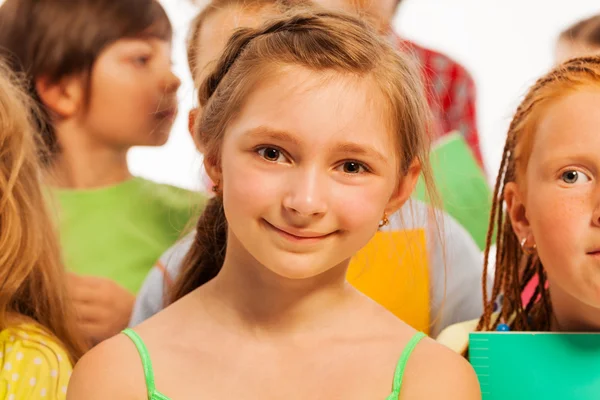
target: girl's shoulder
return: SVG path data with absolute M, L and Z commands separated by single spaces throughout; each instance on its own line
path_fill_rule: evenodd
M 406 365 L 401 394 L 400 398 L 436 398 L 470 400 L 482 399 L 476 374 L 465 358 L 430 338 L 425 338 L 417 344 Z
M 99 400 L 109 399 L 114 400 L 138 398 L 149 390 L 149 385 L 154 385 L 155 370 L 159 368 L 159 373 L 174 364 L 178 357 L 174 349 L 181 349 L 179 334 L 182 328 L 189 325 L 191 320 L 204 321 L 201 317 L 192 313 L 197 302 L 189 297 L 184 297 L 164 310 L 148 319 L 125 334 L 121 333 L 101 343 L 85 354 L 75 367 L 69 387 L 69 394 L 74 399 Z M 206 325 L 202 321 L 201 326 Z
M 378 315 L 378 321 L 372 321 L 372 328 L 383 330 L 387 333 L 389 348 L 397 356 L 396 375 L 395 379 L 401 379 L 400 398 L 442 398 L 451 400 L 456 399 L 480 399 L 479 385 L 475 373 L 468 362 L 461 356 L 450 349 L 411 327 L 399 319 L 389 320 L 383 315 Z M 383 325 L 378 325 L 379 321 L 383 321 Z
M 115 399 L 113 400 L 136 398 L 146 392 L 145 378 L 143 365 L 138 351 L 130 339 L 122 334 L 116 336 L 101 343 L 84 355 L 75 367 L 69 386 L 69 399 L 79 399 L 94 400 Z
M 40 327 L 33 324 L 25 324 L 12 327 L 8 327 L 0 332 L 0 381 L 0 398 L 13 399 L 36 399 L 40 398 L 53 399 L 65 399 L 66 395 L 68 382 L 72 371 L 72 366 L 67 352 L 60 343 Z

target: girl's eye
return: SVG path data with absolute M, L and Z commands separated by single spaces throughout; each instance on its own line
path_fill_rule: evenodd
M 139 66 L 144 66 L 148 64 L 151 58 L 151 57 L 146 55 L 144 56 L 139 56 L 134 58 L 133 60 L 134 64 L 138 65 Z
M 590 178 L 585 174 L 579 171 L 573 170 L 569 170 L 564 172 L 563 172 L 561 176 L 562 181 L 568 184 L 583 183 L 589 182 Z
M 275 162 L 281 161 L 285 158 L 280 150 L 276 148 L 270 147 L 264 147 L 259 149 L 258 150 L 258 154 L 263 158 L 268 161 Z
M 358 162 L 354 161 L 347 161 L 342 164 L 342 168 L 344 173 L 351 174 L 357 174 L 367 172 L 367 168 L 362 164 Z

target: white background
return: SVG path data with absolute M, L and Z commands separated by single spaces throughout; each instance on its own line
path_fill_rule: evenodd
M 571 23 L 595 13 L 600 13 L 600 0 L 405 0 L 394 25 L 401 34 L 422 44 L 446 53 L 460 62 L 472 73 L 478 88 L 478 121 L 483 151 L 488 170 L 493 176 L 499 164 L 506 130 L 512 113 L 526 88 L 552 65 L 554 43 L 559 32 Z M 180 112 L 168 143 L 161 148 L 142 148 L 131 150 L 130 165 L 133 173 L 158 181 L 190 188 L 201 188 L 200 177 L 201 159 L 197 154 L 187 131 L 187 112 L 195 100 L 185 55 L 184 39 L 189 21 L 195 14 L 196 10 L 188 0 L 161 0 L 172 20 L 175 29 L 174 50 L 175 71 L 183 81 L 179 94 L 180 100 Z

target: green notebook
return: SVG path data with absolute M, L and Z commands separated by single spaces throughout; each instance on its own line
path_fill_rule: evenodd
M 446 134 L 434 144 L 430 156 L 434 181 L 444 210 L 461 224 L 470 234 L 481 250 L 485 249 L 485 241 L 487 234 L 491 209 L 492 192 L 484 173 L 478 164 L 463 136 L 458 132 Z M 414 196 L 418 199 L 425 202 L 429 201 L 424 183 L 422 178 L 417 185 Z
M 570 399 L 585 400 L 600 399 L 600 334 L 574 334 L 515 332 L 479 332 L 470 334 L 469 359 L 478 376 L 484 400 L 529 400 L 533 399 L 556 400 L 565 400 Z

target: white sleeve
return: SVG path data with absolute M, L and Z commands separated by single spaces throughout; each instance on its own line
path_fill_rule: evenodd
M 156 264 L 150 271 L 138 293 L 132 314 L 129 326 L 132 327 L 137 325 L 156 314 L 164 308 L 164 300 L 165 282 L 164 271 L 166 270 L 172 282 L 178 277 L 181 267 L 182 262 L 190 248 L 196 233 L 192 232 L 165 252 L 160 258 L 158 262 L 162 264 L 163 268 L 159 268 Z
M 163 308 L 164 284 L 164 275 L 162 270 L 155 266 L 150 271 L 145 280 L 137 296 L 134 306 L 129 326 L 132 327 L 136 326 L 157 313 Z
M 411 199 L 390 220 L 390 230 L 405 229 L 425 228 L 427 236 L 427 242 L 430 288 L 430 310 L 431 336 L 434 337 L 446 327 L 456 323 L 479 318 L 483 310 L 482 288 L 483 254 L 467 231 L 454 219 L 446 213 L 418 200 Z M 491 281 L 488 276 L 488 288 L 491 288 Z

